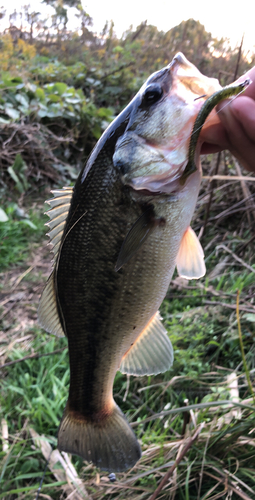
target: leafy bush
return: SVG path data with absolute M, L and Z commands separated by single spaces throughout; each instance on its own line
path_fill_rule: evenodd
M 8 73 L 4 73 L 0 81 L 0 140 L 4 146 L 0 153 L 0 167 L 2 167 L 2 182 L 5 186 L 7 172 L 18 186 L 12 165 L 16 157 L 17 147 L 22 159 L 30 166 L 26 171 L 26 175 L 32 175 L 38 179 L 44 175 L 49 175 L 57 180 L 59 169 L 65 175 L 65 168 L 74 167 L 80 169 L 85 157 L 89 154 L 96 141 L 112 118 L 112 109 L 103 107 L 97 108 L 91 99 L 86 98 L 82 90 L 71 87 L 63 82 L 58 82 L 41 85 L 25 81 L 20 77 L 11 77 Z M 48 171 L 52 167 L 55 172 Z M 27 188 L 29 183 L 27 179 Z
M 0 100 L 0 123 L 8 123 L 29 117 L 30 121 L 43 121 L 49 123 L 51 119 L 60 118 L 68 121 L 70 126 L 77 126 L 81 128 L 87 122 L 92 128 L 92 134 L 94 125 L 102 125 L 103 120 L 111 121 L 112 115 L 112 109 L 98 110 L 90 100 L 86 99 L 82 90 L 71 87 L 62 82 L 49 83 L 41 86 L 34 83 L 25 83 L 21 77 L 11 77 L 5 73 L 0 81 L 0 89 L 1 93 Z

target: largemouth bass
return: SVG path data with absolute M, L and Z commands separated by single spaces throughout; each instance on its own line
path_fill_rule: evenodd
M 70 377 L 69 397 L 60 425 L 58 436 L 58 446 L 60 450 L 76 454 L 104 469 L 111 471 L 121 471 L 131 467 L 139 460 L 141 451 L 135 436 L 123 414 L 113 399 L 113 384 L 116 371 L 134 375 L 156 374 L 168 370 L 173 363 L 173 349 L 159 315 L 158 309 L 166 293 L 176 264 L 180 275 L 189 278 L 200 278 L 205 272 L 203 250 L 189 224 L 195 208 L 201 177 L 201 170 L 196 149 L 198 134 L 192 144 L 190 139 L 195 120 L 205 100 L 221 88 L 217 80 L 205 77 L 180 52 L 167 67 L 151 75 L 131 102 L 105 131 L 80 174 L 74 188 L 53 191 L 54 197 L 50 202 L 49 220 L 50 236 L 55 256 L 54 268 L 43 292 L 39 307 L 39 322 L 50 333 L 67 336 L 69 345 Z

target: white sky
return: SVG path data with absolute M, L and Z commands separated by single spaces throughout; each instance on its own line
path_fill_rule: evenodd
M 135 29 L 141 22 L 147 19 L 148 24 L 156 25 L 160 30 L 167 31 L 178 24 L 183 20 L 191 18 L 199 20 L 212 35 L 219 38 L 224 37 L 230 38 L 232 46 L 239 45 L 244 32 L 245 35 L 244 42 L 244 46 L 246 53 L 255 46 L 255 0 L 246 0 L 241 3 L 222 0 L 212 0 L 209 3 L 204 0 L 175 0 L 174 2 L 170 0 L 153 0 L 145 2 L 141 0 L 81 0 L 85 9 L 94 20 L 93 31 L 101 32 L 106 20 L 114 20 L 116 34 L 119 36 L 132 25 Z M 30 3 L 28 0 L 0 0 L 0 7 L 2 4 L 9 14 L 15 7 L 18 12 L 21 5 Z M 48 6 L 41 4 L 39 0 L 30 0 L 33 10 L 40 11 L 47 15 L 52 12 Z M 232 3 L 233 7 L 229 8 Z M 72 21 L 72 25 L 76 21 Z

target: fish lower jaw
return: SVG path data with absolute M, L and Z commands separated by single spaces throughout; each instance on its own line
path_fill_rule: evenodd
M 187 190 L 193 182 L 193 179 L 197 184 L 197 178 L 201 176 L 200 166 L 183 182 L 182 177 L 186 165 L 186 161 L 183 167 L 179 173 L 174 177 L 170 176 L 153 176 L 146 178 L 139 178 L 133 179 L 127 183 L 132 189 L 133 194 L 137 193 L 137 195 L 152 196 L 152 197 L 162 195 L 178 195 Z

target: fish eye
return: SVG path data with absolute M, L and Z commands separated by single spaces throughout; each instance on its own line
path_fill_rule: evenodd
M 148 85 L 143 94 L 142 100 L 143 104 L 153 104 L 159 101 L 162 96 L 163 92 L 163 91 L 162 87 L 158 84 L 157 83 L 153 83 L 149 85 Z

